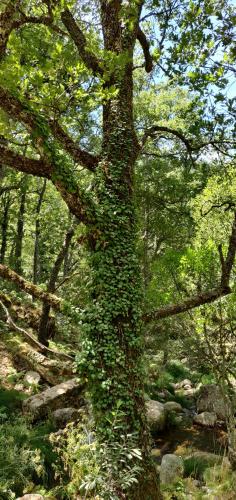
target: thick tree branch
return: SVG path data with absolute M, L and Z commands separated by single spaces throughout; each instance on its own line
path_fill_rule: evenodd
M 87 212 L 87 208 L 82 200 L 83 196 L 81 195 L 79 187 L 78 187 L 72 192 L 66 188 L 64 182 L 61 180 L 57 180 L 56 173 L 57 173 L 56 166 L 52 165 L 47 159 L 40 160 L 32 159 L 17 154 L 3 146 L 0 146 L 0 161 L 6 165 L 16 170 L 39 177 L 42 177 L 51 180 L 61 195 L 71 212 L 73 214 L 80 220 L 86 224 L 92 222 L 91 216 Z
M 98 162 L 98 158 L 85 150 L 81 149 L 68 135 L 61 126 L 56 120 L 50 120 L 49 123 L 50 129 L 55 138 L 60 142 L 63 147 L 71 156 L 75 161 L 84 166 L 89 170 L 94 171 L 96 166 Z
M 21 184 L 15 184 L 17 185 L 8 186 L 4 186 L 0 188 L 0 198 L 2 195 L 3 194 L 7 192 L 11 192 L 10 191 L 19 189 L 20 185 Z M 0 154 L 1 156 L 1 151 Z
M 236 245 L 236 211 L 234 214 L 234 220 L 232 226 L 232 231 L 230 236 L 227 254 L 225 260 L 223 257 L 222 252 L 220 253 L 221 267 L 221 277 L 219 285 L 215 288 L 207 292 L 204 292 L 189 298 L 179 303 L 164 306 L 143 316 L 143 320 L 146 322 L 158 320 L 179 314 L 208 303 L 212 303 L 219 298 L 230 294 L 232 291 L 229 284 L 231 272 L 235 261 Z
M 219 298 L 223 296 L 227 295 L 231 293 L 231 288 L 223 289 L 219 287 L 208 292 L 196 295 L 179 303 L 167 305 L 160 308 L 147 314 L 143 315 L 143 320 L 146 322 L 154 321 L 157 320 L 162 319 L 182 313 L 205 304 L 213 302 Z
M 47 303 L 51 305 L 51 307 L 58 311 L 60 311 L 62 304 L 62 299 L 61 299 L 53 294 L 44 291 L 36 285 L 26 280 L 21 276 L 7 266 L 0 264 L 0 276 L 4 279 L 8 280 L 16 285 L 22 290 L 29 294 L 35 298 Z
M 187 138 L 179 131 L 165 126 L 155 125 L 145 131 L 142 138 L 141 143 L 141 147 L 143 148 L 146 142 L 149 137 L 154 138 L 156 137 L 158 133 L 162 133 L 162 132 L 173 135 L 182 141 L 186 147 L 186 149 L 190 152 L 192 152 L 193 148 L 191 144 Z
M 86 38 L 84 34 L 76 22 L 73 16 L 67 7 L 61 14 L 61 19 L 64 25 L 67 29 L 78 50 L 80 56 L 86 67 L 92 71 L 95 75 L 98 74 L 102 75 L 103 72 L 99 61 L 95 55 L 90 52 L 87 48 L 87 43 Z
M 219 144 L 223 145 L 227 145 L 231 147 L 236 147 L 236 142 L 228 140 L 214 140 L 214 139 L 197 144 L 193 144 L 191 140 L 187 139 L 187 138 L 183 133 L 178 130 L 165 126 L 158 125 L 154 125 L 145 131 L 141 140 L 141 148 L 142 150 L 147 141 L 149 137 L 154 138 L 160 133 L 166 133 L 174 136 L 178 138 L 185 146 L 187 150 L 190 154 L 198 151 L 203 148 L 208 146 L 212 146 L 217 149 Z M 225 152 L 221 151 L 223 154 Z
M 145 69 L 147 73 L 151 72 L 153 68 L 153 62 L 152 57 L 150 53 L 150 44 L 146 37 L 144 33 L 141 29 L 142 28 L 138 27 L 137 34 L 137 38 L 143 50 L 145 61 Z
M 36 133 L 37 137 L 37 144 L 39 148 L 45 148 L 44 139 L 40 133 L 38 120 L 43 121 L 44 128 L 48 129 L 51 134 L 60 142 L 63 147 L 71 156 L 75 161 L 81 164 L 90 170 L 94 170 L 98 160 L 91 154 L 81 149 L 67 134 L 60 125 L 59 123 L 53 120 L 48 121 L 44 121 L 41 116 L 39 118 L 30 108 L 25 106 L 17 97 L 10 94 L 7 90 L 0 86 L 0 106 L 6 113 L 24 123 L 30 133 Z
M 2 60 L 5 55 L 8 40 L 11 32 L 13 28 L 13 25 L 14 17 L 16 14 L 21 2 L 21 0 L 9 0 L 8 4 L 7 4 L 5 9 L 0 15 L 0 61 Z
M 31 159 L 27 157 L 18 154 L 5 147 L 0 145 L 0 159 L 2 163 L 18 171 L 44 178 L 51 179 L 51 177 L 53 170 L 52 166 L 44 160 Z

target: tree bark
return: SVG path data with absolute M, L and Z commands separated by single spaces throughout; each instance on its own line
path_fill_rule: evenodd
M 39 260 L 40 256 L 39 252 L 40 238 L 40 234 L 41 230 L 40 225 L 40 214 L 43 201 L 43 198 L 45 193 L 47 180 L 45 179 L 44 178 L 42 186 L 39 192 L 38 203 L 37 201 L 36 211 L 35 232 L 34 254 L 33 261 L 33 284 L 37 284 L 40 278 L 40 262 Z
M 22 250 L 24 231 L 24 222 L 25 208 L 26 198 L 27 186 L 27 182 L 26 178 L 23 180 L 20 195 L 20 202 L 17 221 L 16 237 L 15 242 L 15 253 L 14 257 L 15 265 L 15 271 L 20 274 L 22 274 Z
M 0 264 L 0 276 L 4 279 L 10 281 L 18 286 L 22 290 L 38 299 L 42 301 L 48 302 L 55 310 L 61 310 L 63 301 L 57 296 L 50 293 L 45 292 L 38 286 L 26 280 L 21 276 L 7 266 Z
M 72 226 L 67 232 L 62 246 L 52 269 L 47 287 L 47 292 L 51 293 L 55 293 L 56 283 L 60 269 L 66 254 L 67 254 L 72 238 L 74 234 L 74 230 Z M 50 321 L 50 311 L 51 307 L 48 302 L 43 302 L 42 312 L 40 321 L 39 325 L 38 336 L 38 340 L 44 345 L 48 346 L 49 342 L 48 341 L 51 336 L 52 332 L 52 318 Z
M 103 149 L 100 161 L 96 170 L 96 192 L 99 205 L 96 227 L 90 235 L 90 260 L 92 280 L 91 293 L 92 303 L 85 316 L 86 336 L 84 346 L 84 357 L 80 366 L 85 369 L 89 382 L 98 437 L 102 446 L 106 445 L 107 456 L 117 447 L 116 464 L 109 472 L 111 476 L 111 494 L 123 498 L 144 499 L 144 490 L 146 497 L 152 500 L 161 498 L 154 468 L 150 460 L 149 435 L 146 417 L 143 382 L 144 377 L 141 363 L 143 351 L 140 327 L 141 285 L 141 275 L 136 247 L 136 224 L 135 201 L 133 196 L 134 184 L 134 166 L 139 151 L 137 139 L 134 131 L 133 104 L 132 57 L 136 33 L 124 30 L 121 26 L 120 10 L 121 1 L 101 1 L 101 12 L 105 50 L 128 57 L 128 61 L 120 76 L 113 74 L 106 86 L 115 85 L 118 93 L 103 106 Z M 118 445 L 122 443 L 126 448 L 137 447 L 141 451 L 143 471 L 138 477 L 138 485 L 127 490 L 123 490 L 123 485 L 117 473 L 122 459 L 122 451 Z M 114 423 L 117 417 L 119 424 Z
M 5 197 L 3 210 L 1 227 L 2 229 L 2 237 L 0 255 L 0 263 L 4 264 L 7 247 L 7 239 L 8 221 L 8 217 L 10 205 L 10 201 L 11 199 L 9 194 L 8 192 L 6 197 Z

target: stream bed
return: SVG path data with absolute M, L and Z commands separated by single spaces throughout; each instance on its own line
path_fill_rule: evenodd
M 197 452 L 202 453 L 210 453 L 223 456 L 226 452 L 227 440 L 227 436 L 226 431 L 220 428 L 205 428 L 192 425 L 190 422 L 188 426 L 171 428 L 161 433 L 161 435 L 155 438 L 152 453 L 153 457 L 157 463 L 160 463 L 163 455 L 169 453 L 173 453 L 184 458 Z

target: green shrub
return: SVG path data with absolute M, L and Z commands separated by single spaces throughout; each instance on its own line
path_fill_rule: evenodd
M 95 495 L 104 500 L 119 500 L 120 497 L 118 491 L 123 493 L 133 485 L 137 480 L 137 476 L 142 472 L 141 454 L 140 450 L 135 448 L 135 444 L 136 440 L 131 436 L 121 436 L 120 442 L 110 442 L 99 444 L 95 441 L 91 426 L 87 422 L 78 426 L 69 425 L 61 435 L 51 435 L 51 441 L 61 459 L 61 463 L 56 463 L 56 473 L 64 487 L 57 489 L 57 499 L 73 499 L 79 491 L 84 498 L 90 498 L 94 499 Z M 66 484 L 65 471 L 68 475 L 68 480 Z M 114 463 L 118 464 L 114 474 Z M 119 425 L 119 418 L 116 418 L 116 425 Z
M 0 387 L 0 408 L 4 408 L 8 415 L 20 410 L 22 405 L 22 401 L 27 397 L 24 393 L 20 393 L 20 392 L 13 389 L 12 390 L 8 390 Z
M 172 361 L 167 363 L 166 368 L 167 373 L 172 377 L 173 382 L 177 382 L 182 380 L 184 379 L 188 379 L 195 383 L 196 382 L 200 380 L 201 376 L 201 374 L 188 368 L 178 361 Z
M 203 479 L 204 473 L 209 466 L 209 462 L 206 457 L 194 456 L 193 456 L 184 460 L 184 475 L 187 477 L 191 476 L 192 477 L 196 479 Z
M 9 405 L 0 409 L 0 499 L 5 498 L 10 499 L 12 494 L 21 495 L 26 487 L 30 489 L 33 486 L 40 483 L 46 487 L 51 487 L 55 484 L 53 464 L 58 460 L 56 453 L 52 448 L 52 445 L 49 440 L 49 434 L 55 429 L 50 421 L 33 426 L 28 420 L 21 416 L 14 415 L 9 418 Z M 8 399 L 4 399 L 5 404 L 8 404 Z
M 31 486 L 33 477 L 35 474 L 39 477 L 43 475 L 43 463 L 41 454 L 38 449 L 33 450 L 29 447 L 30 437 L 30 430 L 24 419 L 20 418 L 16 418 L 14 425 L 8 421 L 0 425 L 0 493 L 4 499 L 4 494 L 8 494 L 8 500 L 14 492 L 17 495 L 21 495 L 26 486 Z

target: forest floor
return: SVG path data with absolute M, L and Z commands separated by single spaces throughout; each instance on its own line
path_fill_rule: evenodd
M 8 376 L 14 373 L 15 369 L 13 361 L 12 354 L 6 349 L 5 345 L 1 342 L 0 343 L 0 378 L 1 384 L 4 388 L 8 388 L 12 385 L 8 380 Z
M 2 331 L 0 345 L 0 420 L 0 434 L 7 436 L 7 442 L 11 437 L 14 448 L 11 457 L 14 468 L 16 460 L 19 467 L 20 459 L 24 467 L 21 452 L 22 433 L 28 436 L 26 441 L 30 457 L 37 448 L 40 452 L 47 478 L 39 477 L 34 484 L 24 471 L 26 482 L 21 485 L 22 491 L 12 477 L 8 477 L 3 465 L 2 478 L 0 473 L 0 500 L 5 500 L 5 497 L 1 497 L 1 487 L 20 495 L 23 491 L 29 493 L 43 493 L 43 498 L 56 500 L 63 497 L 59 496 L 58 484 L 54 477 L 53 462 L 55 465 L 56 456 L 50 441 L 50 436 L 57 435 L 56 429 L 52 421 L 52 413 L 48 419 L 28 422 L 22 409 L 22 402 L 33 394 L 40 394 L 45 389 L 55 384 L 41 378 L 38 387 L 30 386 L 25 380 L 25 374 L 34 368 L 18 355 L 25 342 L 16 336 L 11 336 L 7 331 Z M 170 424 L 153 441 L 152 457 L 156 463 L 157 470 L 159 470 L 163 455 L 171 453 L 183 459 L 185 468 L 188 472 L 180 481 L 169 488 L 163 490 L 164 499 L 191 500 L 236 500 L 236 486 L 233 485 L 236 480 L 236 476 L 231 474 L 229 467 L 225 466 L 226 442 L 226 433 L 224 428 L 211 429 L 193 425 L 192 420 L 192 414 L 196 408 L 188 410 L 187 405 L 182 423 L 177 425 L 178 415 L 171 419 Z M 165 379 L 168 375 L 164 373 L 164 380 L 161 387 L 154 388 L 151 397 L 155 399 L 162 394 L 160 390 L 168 392 L 170 385 Z M 173 375 L 173 382 L 179 382 L 191 374 L 183 372 Z M 183 406 L 189 401 L 182 397 L 181 402 Z M 4 452 L 4 442 L 0 451 Z M 62 486 L 66 492 L 67 485 Z M 158 376 L 153 377 L 158 381 Z M 174 394 L 169 396 L 174 398 Z

